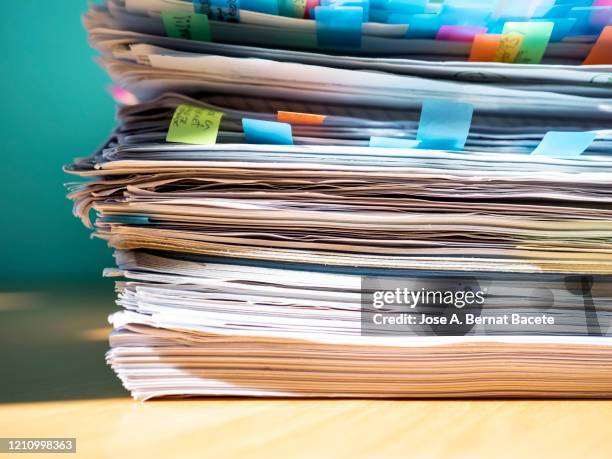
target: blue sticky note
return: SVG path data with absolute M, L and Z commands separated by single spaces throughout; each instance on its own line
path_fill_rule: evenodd
M 279 15 L 279 4 L 278 0 L 241 0 L 241 9 L 251 11 L 274 15 Z
M 546 19 L 543 18 L 531 19 L 531 22 L 554 22 L 553 30 L 550 37 L 550 42 L 558 42 L 567 36 L 573 27 L 576 22 L 576 18 L 550 18 Z
M 388 0 L 387 6 L 389 13 L 407 14 L 411 14 L 424 13 L 428 2 L 428 0 Z
M 320 0 L 320 6 L 333 6 L 340 7 L 338 6 L 361 7 L 362 9 L 362 22 L 368 22 L 370 15 L 370 0 Z
M 372 147 L 395 148 L 415 148 L 421 143 L 417 140 L 399 138 L 383 137 L 371 136 L 369 142 L 369 146 Z
M 363 8 L 359 7 L 325 6 L 319 6 L 315 8 L 316 28 L 318 45 L 322 47 L 335 48 L 360 48 L 362 36 L 361 30 L 363 19 Z
M 571 8 L 571 6 L 565 5 L 555 5 L 542 17 L 547 19 L 554 18 L 559 18 L 566 17 L 568 13 Z
M 387 10 L 385 9 L 377 9 L 371 8 L 369 18 L 370 22 L 386 23 L 388 20 L 389 14 Z
M 293 145 L 292 131 L 290 123 L 284 123 L 269 121 L 251 119 L 247 118 L 243 118 L 242 121 L 243 129 L 247 142 L 253 144 Z
M 612 22 L 612 6 L 599 6 L 595 7 L 572 7 L 568 14 L 568 17 L 577 19 L 571 31 L 572 35 L 599 35 L 605 26 Z
M 591 6 L 594 0 L 555 0 L 555 5 L 565 5 L 569 4 L 573 6 Z
M 393 24 L 408 24 L 408 29 L 406 35 L 407 38 L 434 38 L 441 25 L 439 15 L 426 13 L 410 15 L 398 14 L 389 14 L 387 22 Z
M 194 9 L 196 13 L 207 14 L 211 20 L 229 22 L 240 22 L 240 0 L 193 0 Z
M 456 25 L 479 26 L 487 26 L 492 12 L 492 7 L 484 8 L 478 5 L 473 5 L 465 4 L 459 5 L 443 4 L 440 13 L 439 12 L 441 20 L 444 25 Z
M 441 99 L 439 100 L 425 100 L 423 103 L 417 135 L 417 140 L 421 141 L 419 148 L 428 149 L 453 150 L 462 150 L 467 139 L 471 123 L 473 112 L 473 107 L 471 104 Z
M 565 158 L 569 158 L 578 156 L 582 154 L 596 138 L 596 132 L 574 132 L 550 131 L 545 134 L 543 139 L 531 154 L 536 155 Z

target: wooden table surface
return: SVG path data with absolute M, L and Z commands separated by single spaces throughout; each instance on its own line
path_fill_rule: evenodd
M 557 400 L 553 401 L 501 400 L 420 401 L 219 399 L 176 401 L 135 402 L 128 397 L 104 363 L 106 314 L 113 309 L 112 287 L 105 285 L 70 294 L 60 291 L 37 293 L 0 293 L 0 331 L 2 335 L 0 398 L 0 437 L 77 437 L 77 457 L 148 458 L 251 458 L 401 457 L 420 458 L 503 458 L 507 457 L 612 458 L 612 401 Z

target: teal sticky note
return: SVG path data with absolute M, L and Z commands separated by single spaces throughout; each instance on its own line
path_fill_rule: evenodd
M 386 23 L 388 20 L 389 14 L 387 10 L 385 9 L 370 9 L 370 12 L 369 21 L 372 22 Z
M 253 144 L 293 145 L 293 142 L 291 125 L 287 123 L 276 122 L 243 118 L 242 121 L 243 129 L 247 142 Z
M 362 39 L 363 8 L 359 7 L 353 7 L 319 6 L 315 8 L 317 40 L 319 46 L 327 48 L 360 48 Z
M 444 3 L 439 14 L 441 19 L 441 23 L 445 25 L 485 26 L 488 24 L 492 11 L 492 6 L 490 5 L 486 7 L 482 4 L 475 3 L 475 4 L 464 3 L 454 4 Z
M 387 5 L 388 10 L 390 13 L 409 14 L 413 14 L 424 13 L 428 2 L 427 0 L 388 0 Z
M 423 102 L 419 125 L 417 133 L 417 138 L 420 142 L 418 147 L 424 149 L 455 150 L 462 150 L 468 137 L 470 127 L 473 113 L 473 107 L 471 104 L 441 99 L 427 100 Z
M 394 13 L 389 15 L 387 22 L 391 24 L 408 24 L 407 38 L 434 38 L 441 25 L 440 19 L 438 14 L 411 14 L 413 15 L 398 14 Z
M 280 1 L 276 0 L 241 0 L 240 4 L 240 8 L 244 10 L 259 12 L 267 14 L 278 15 L 279 11 Z
M 528 22 L 506 22 L 501 34 L 519 33 L 523 38 L 522 43 L 514 62 L 519 63 L 537 64 L 540 63 L 547 47 L 554 27 L 554 22 L 543 21 L 537 22 L 532 21 Z
M 397 138 L 385 137 L 371 136 L 369 142 L 369 147 L 395 148 L 415 148 L 421 143 L 417 140 Z
M 367 22 L 370 17 L 370 0 L 320 0 L 320 6 L 348 7 L 361 7 L 363 12 L 362 11 L 362 16 L 363 22 Z
M 596 139 L 596 133 L 588 131 L 586 132 L 574 132 L 550 131 L 545 134 L 542 140 L 532 153 L 532 155 L 556 157 L 561 158 L 569 158 L 581 155 L 590 145 Z

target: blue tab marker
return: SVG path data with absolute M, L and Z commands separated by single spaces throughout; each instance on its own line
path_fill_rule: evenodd
M 425 12 L 428 0 L 388 0 L 387 6 L 389 13 L 410 14 L 416 14 Z
M 574 26 L 576 22 L 576 18 L 557 18 L 545 19 L 540 18 L 536 19 L 530 19 L 531 22 L 554 22 L 553 30 L 550 37 L 550 42 L 559 42 L 569 34 L 571 30 Z
M 363 19 L 363 8 L 357 7 L 317 6 L 315 10 L 316 27 L 318 44 L 320 47 L 335 48 L 357 48 L 361 47 L 362 34 L 361 30 Z
M 393 13 L 388 16 L 387 22 L 391 24 L 408 24 L 407 38 L 434 38 L 441 25 L 439 14 L 427 14 L 429 13 L 408 15 Z
M 581 155 L 590 145 L 596 139 L 596 133 L 588 131 L 586 132 L 576 132 L 548 131 L 539 144 L 531 154 L 533 155 L 554 157 L 561 158 L 571 158 Z
M 370 9 L 369 20 L 371 22 L 375 22 L 386 23 L 388 20 L 389 14 L 387 10 L 385 9 L 376 9 L 372 8 Z
M 576 22 L 571 31 L 572 35 L 599 35 L 603 29 L 612 19 L 612 6 L 598 6 L 594 7 L 572 7 L 568 14 L 568 17 L 576 18 Z
M 194 9 L 196 13 L 207 14 L 211 20 L 229 22 L 240 22 L 240 0 L 193 0 Z
M 492 12 L 492 6 L 484 7 L 484 5 L 471 5 L 467 4 L 453 5 L 444 3 L 440 13 L 440 17 L 443 24 L 454 25 L 487 26 L 490 17 Z
M 251 11 L 274 15 L 279 15 L 279 0 L 242 0 L 240 5 L 241 9 Z
M 369 141 L 369 147 L 395 148 L 416 148 L 421 143 L 417 140 L 407 139 L 386 137 L 382 137 L 372 136 Z
M 342 6 L 349 7 L 362 7 L 362 18 L 363 22 L 367 22 L 370 17 L 370 0 L 320 0 L 320 6 L 333 6 L 338 7 Z
M 255 144 L 292 145 L 293 145 L 292 131 L 290 123 L 284 123 L 244 118 L 242 120 L 243 130 L 248 143 Z
M 427 149 L 452 150 L 463 150 L 470 128 L 473 112 L 473 107 L 471 104 L 447 100 L 425 100 L 423 103 L 417 135 L 417 139 L 421 142 L 418 148 Z

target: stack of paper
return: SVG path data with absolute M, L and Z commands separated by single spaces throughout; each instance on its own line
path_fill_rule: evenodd
M 120 104 L 117 128 L 99 151 L 75 161 L 66 171 L 89 179 L 69 184 L 76 214 L 115 250 L 117 265 L 105 274 L 125 278 L 117 282 L 119 312 L 110 317 L 114 327 L 108 361 L 135 398 L 210 395 L 401 397 L 512 396 L 609 396 L 612 392 L 612 100 L 611 5 L 600 3 L 537 1 L 321 1 L 112 0 L 91 8 L 85 19 L 92 45 L 101 52 L 100 62 L 116 82 L 112 92 Z

